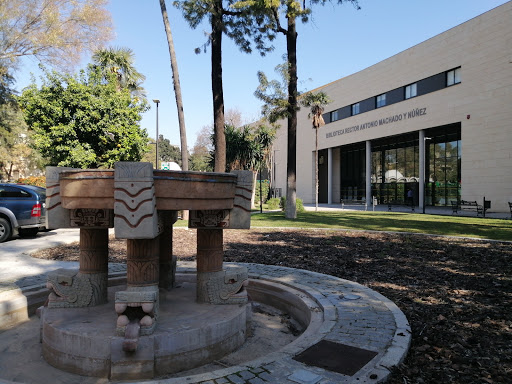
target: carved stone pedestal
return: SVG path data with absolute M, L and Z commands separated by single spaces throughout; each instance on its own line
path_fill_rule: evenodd
M 48 303 L 48 307 L 53 308 L 58 308 L 89 307 L 99 305 L 107 302 L 108 257 L 108 229 L 92 229 L 80 228 L 80 270 L 59 269 L 48 274 L 47 283 L 47 288 L 51 290 Z

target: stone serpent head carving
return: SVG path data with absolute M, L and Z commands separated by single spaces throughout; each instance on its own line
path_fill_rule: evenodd
M 64 269 L 59 269 L 48 274 L 46 286 L 50 291 L 48 305 L 51 308 L 62 308 L 85 307 L 90 305 L 93 295 L 93 288 L 91 283 L 87 276 L 79 273 L 78 270 Z
M 115 303 L 115 310 L 118 315 L 117 322 L 116 333 L 120 336 L 124 336 L 123 350 L 128 351 L 136 351 L 139 336 L 143 336 L 152 334 L 156 326 L 156 321 L 158 317 L 158 310 L 159 304 L 157 287 L 130 287 L 132 290 L 116 292 Z
M 248 283 L 248 272 L 246 267 L 229 267 L 224 270 L 216 272 L 201 272 L 197 274 L 197 296 L 198 302 L 214 304 L 246 304 L 248 300 L 247 293 L 245 289 Z

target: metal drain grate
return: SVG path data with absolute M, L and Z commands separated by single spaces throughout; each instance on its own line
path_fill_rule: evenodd
M 352 376 L 356 373 L 379 353 L 367 350 L 325 340 L 323 340 L 318 343 L 310 347 L 292 359 L 310 366 L 314 366 L 345 375 Z

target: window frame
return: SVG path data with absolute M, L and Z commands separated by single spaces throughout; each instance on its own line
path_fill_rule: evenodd
M 358 102 L 351 105 L 351 116 L 354 116 L 360 114 L 360 103 Z
M 375 97 L 376 104 L 376 108 L 380 108 L 385 106 L 387 105 L 386 100 L 386 93 L 384 93 L 379 95 Z
M 340 120 L 339 114 L 339 110 L 337 109 L 335 110 L 330 112 L 330 121 L 333 122 L 335 121 Z
M 446 86 L 448 87 L 462 83 L 461 82 L 461 67 L 458 67 L 453 69 L 446 72 Z M 452 80 L 450 80 L 450 75 L 454 76 Z
M 404 96 L 405 100 L 417 97 L 417 82 L 413 83 L 412 83 L 406 86 L 405 87 L 405 92 Z M 409 97 L 408 94 L 408 89 L 409 91 Z M 414 92 L 411 91 L 414 90 Z M 415 94 L 412 94 L 413 93 Z

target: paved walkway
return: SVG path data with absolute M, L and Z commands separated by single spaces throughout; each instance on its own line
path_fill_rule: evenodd
M 405 316 L 394 303 L 378 293 L 357 283 L 313 272 L 282 267 L 253 264 L 244 264 L 248 267 L 250 279 L 259 280 L 287 287 L 287 294 L 299 297 L 310 311 L 310 325 L 295 341 L 276 351 L 257 359 L 231 367 L 194 375 L 137 382 L 165 384 L 225 384 L 298 383 L 302 384 L 375 383 L 385 380 L 392 368 L 403 360 L 409 348 L 411 337 L 410 327 Z M 12 379 L 21 382 L 32 365 L 38 372 L 36 384 L 51 381 L 64 384 L 76 383 L 95 384 L 109 383 L 107 379 L 82 377 L 68 374 L 47 365 L 38 354 L 34 360 L 20 358 L 20 364 L 16 366 L 0 367 L 0 382 L 7 383 Z M 318 356 L 323 354 L 324 358 L 312 363 L 303 363 L 296 360 L 297 355 L 311 347 L 316 347 Z M 0 334 L 0 341 L 7 353 L 19 343 L 9 337 L 20 337 L 18 332 Z M 195 264 L 191 262 L 179 262 L 178 273 L 195 272 Z M 342 366 L 339 371 L 322 368 L 334 360 Z M 319 341 L 328 342 L 337 349 L 329 353 L 324 346 L 320 347 Z M 35 335 L 29 349 L 40 348 Z M 358 354 L 371 355 L 351 361 Z M 40 325 L 36 322 L 31 326 L 38 329 Z
M 456 214 L 454 214 L 451 207 L 437 207 L 427 206 L 425 209 L 425 214 L 436 215 L 456 216 L 473 217 L 478 217 L 482 218 L 482 216 L 477 216 L 476 212 L 465 210 L 460 211 Z M 318 204 L 318 211 L 348 211 L 352 210 L 363 211 L 365 210 L 364 206 L 348 206 L 342 210 L 341 204 Z M 511 214 L 508 212 L 494 212 L 492 209 L 486 212 L 486 218 L 505 219 L 511 219 Z M 421 208 L 419 206 L 414 207 L 414 211 L 410 207 L 402 206 L 392 206 L 392 212 L 419 213 L 423 213 Z M 369 206 L 367 211 L 388 212 L 388 206 L 385 204 L 381 204 L 374 207 Z M 315 204 L 304 204 L 305 209 L 308 211 L 315 211 Z

